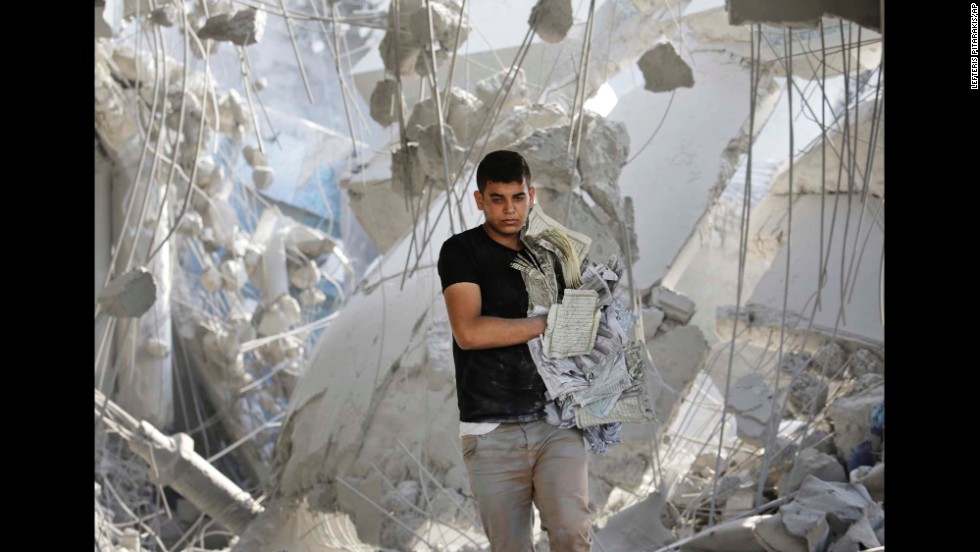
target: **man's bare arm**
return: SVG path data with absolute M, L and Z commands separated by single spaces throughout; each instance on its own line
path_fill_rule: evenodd
M 515 319 L 481 316 L 482 303 L 480 289 L 477 284 L 468 282 L 459 282 L 448 287 L 443 291 L 452 331 L 458 345 L 465 350 L 485 349 L 522 344 L 544 333 L 546 326 L 546 316 Z

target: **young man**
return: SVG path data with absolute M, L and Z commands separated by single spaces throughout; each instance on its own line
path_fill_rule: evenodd
M 521 242 L 521 231 L 533 206 L 535 190 L 530 184 L 530 169 L 522 156 L 512 151 L 496 151 L 483 158 L 477 170 L 478 191 L 474 193 L 477 208 L 485 213 L 485 223 L 449 238 L 443 245 L 437 262 L 452 331 L 463 456 L 492 551 L 532 551 L 531 504 L 536 504 L 553 551 L 587 551 L 591 549 L 586 450 L 580 429 L 561 429 L 544 422 L 545 388 L 526 343 L 546 331 L 546 316 L 528 316 L 529 297 L 521 272 L 510 266 L 518 255 L 533 263 L 539 262 Z

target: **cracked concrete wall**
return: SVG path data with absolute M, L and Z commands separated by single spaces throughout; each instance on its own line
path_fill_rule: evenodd
M 884 198 L 885 191 L 884 178 L 884 113 L 878 111 L 884 109 L 883 96 L 876 107 L 874 99 L 860 102 L 857 106 L 848 110 L 848 138 L 846 142 L 843 130 L 845 119 L 844 114 L 840 115 L 834 129 L 828 132 L 826 143 L 819 137 L 810 143 L 803 154 L 794 160 L 793 173 L 793 194 L 849 193 L 862 194 L 867 185 L 867 193 L 879 198 Z M 787 160 L 773 178 L 772 193 L 776 195 L 789 195 L 789 165 Z M 873 151 L 869 152 L 873 141 L 875 145 Z M 821 158 L 826 155 L 826 164 Z M 828 115 L 828 125 L 832 124 Z
M 793 28 L 793 54 L 801 56 L 791 65 L 794 78 L 811 79 L 822 76 L 824 68 L 820 63 L 820 59 L 826 59 L 826 73 L 828 77 L 839 75 L 846 62 L 851 69 L 859 66 L 865 71 L 879 66 L 882 57 L 881 36 L 876 31 L 866 28 L 861 28 L 858 24 L 833 18 L 824 18 L 824 43 L 827 51 L 826 58 L 821 53 L 821 33 L 819 28 Z M 699 41 L 706 43 L 724 43 L 727 50 L 747 59 L 751 57 L 751 37 L 755 26 L 731 24 L 724 6 L 685 15 L 685 21 Z M 762 45 L 758 55 L 767 68 L 776 75 L 785 77 L 789 69 L 782 60 L 788 51 L 786 29 L 763 25 L 762 30 Z M 861 45 L 841 50 L 841 43 L 857 42 L 859 27 L 861 30 Z M 798 2 L 783 2 L 789 7 Z
M 623 194 L 635 197 L 636 235 L 656 237 L 640 241 L 639 259 L 634 267 L 638 287 L 645 288 L 662 279 L 675 262 L 700 220 L 734 173 L 739 157 L 748 148 L 749 90 L 749 71 L 741 57 L 717 48 L 715 44 L 700 42 L 692 34 L 686 34 L 687 56 L 693 57 L 695 87 L 678 89 L 673 94 L 663 93 L 656 94 L 638 88 L 621 97 L 608 118 L 626 124 L 634 149 L 638 151 L 651 137 L 664 115 L 662 127 L 642 153 L 631 153 L 635 158 L 623 168 L 619 181 Z M 762 83 L 756 112 L 755 133 L 759 132 L 775 105 L 782 90 Z M 703 109 L 707 105 L 725 105 L 725 110 Z
M 813 323 L 821 334 L 831 334 L 836 325 L 839 334 L 881 354 L 883 350 L 884 329 L 881 317 L 881 286 L 884 232 L 884 201 L 870 196 L 864 205 L 857 195 L 810 195 L 793 197 L 793 218 L 792 253 L 789 268 L 790 283 L 787 311 L 803 319 L 792 323 L 802 333 L 813 309 L 817 288 L 821 241 L 824 247 L 827 279 L 821 294 L 821 304 Z M 772 261 L 771 268 L 760 280 L 747 303 L 761 313 L 782 311 L 786 266 L 787 249 L 784 245 Z M 783 243 L 788 239 L 786 231 L 788 196 L 770 196 L 756 210 L 766 214 L 767 220 L 760 220 L 760 227 L 773 229 L 776 238 L 767 238 L 766 243 Z M 824 236 L 820 237 L 821 209 L 823 213 Z M 809 347 L 818 346 L 819 340 L 815 339 Z M 835 220 L 834 203 L 837 211 Z

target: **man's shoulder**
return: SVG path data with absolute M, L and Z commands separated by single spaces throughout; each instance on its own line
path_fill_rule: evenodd
M 476 244 L 480 243 L 481 234 L 486 234 L 480 225 L 475 227 L 453 235 L 443 242 L 442 252 L 451 251 L 458 251 L 461 249 L 472 249 Z

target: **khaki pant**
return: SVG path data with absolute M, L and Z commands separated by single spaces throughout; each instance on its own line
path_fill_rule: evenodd
M 463 455 L 473 492 L 477 500 L 483 525 L 493 552 L 519 552 L 533 550 L 531 530 L 532 501 L 541 514 L 542 528 L 546 530 L 552 551 L 591 551 L 591 514 L 588 509 L 587 456 L 581 432 L 576 429 L 559 429 L 542 421 L 523 423 L 504 423 L 488 434 L 479 436 L 467 435 L 462 438 Z

